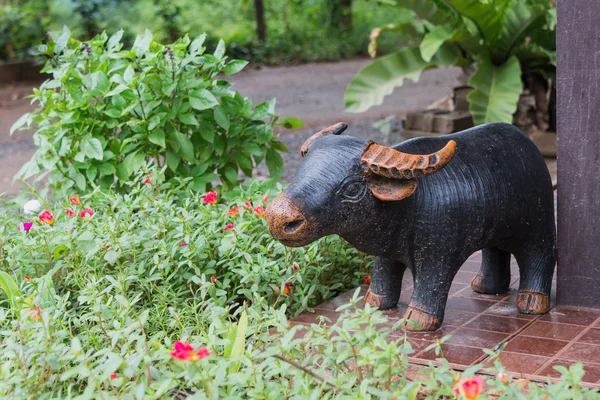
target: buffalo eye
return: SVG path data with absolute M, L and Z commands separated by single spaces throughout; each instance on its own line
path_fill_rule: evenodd
M 356 178 L 349 177 L 343 181 L 337 193 L 343 203 L 346 202 L 355 203 L 361 201 L 367 192 L 367 186 L 364 181 Z

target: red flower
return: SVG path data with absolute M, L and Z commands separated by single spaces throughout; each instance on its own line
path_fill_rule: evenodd
M 78 217 L 83 218 L 89 217 L 91 218 L 93 214 L 93 210 L 92 208 L 88 208 L 84 210 L 81 210 Z
M 51 225 L 54 221 L 52 213 L 48 210 L 44 210 L 39 216 L 39 220 L 43 222 Z
M 238 214 L 238 207 L 234 205 L 234 206 L 230 207 L 232 208 L 227 212 L 227 215 L 232 216 L 237 216 Z
M 209 350 L 205 347 L 201 347 L 195 352 L 193 347 L 189 343 L 185 342 L 178 341 L 174 343 L 174 351 L 170 354 L 172 358 L 189 361 L 195 361 L 200 360 L 209 356 L 210 354 Z
M 262 206 L 258 206 L 254 208 L 254 213 L 259 217 L 264 217 L 265 210 L 264 209 Z
M 247 210 L 250 210 L 252 207 L 252 203 L 250 201 L 246 201 L 244 204 L 244 208 Z
M 291 292 L 291 284 L 289 283 L 285 283 L 284 290 L 283 288 L 282 294 L 287 295 L 289 295 Z
M 262 199 L 265 204 L 268 202 L 269 196 L 268 194 L 265 194 Z
M 298 270 L 299 268 L 298 264 L 296 263 L 294 263 L 293 266 L 293 270 Z
M 507 384 L 509 381 L 509 377 L 504 373 L 503 372 L 499 372 L 497 376 L 500 381 L 504 384 Z
M 110 245 L 105 245 L 107 244 L 104 245 L 105 249 L 108 249 L 106 250 L 110 249 Z
M 29 309 L 29 313 L 32 318 L 37 321 L 41 318 L 42 311 L 40 306 L 36 306 Z
M 30 277 L 26 275 L 24 278 L 26 280 L 24 281 L 31 282 L 31 278 Z
M 211 191 L 206 194 L 202 201 L 205 204 L 216 204 L 217 200 L 217 192 L 215 191 Z
M 363 279 L 363 282 L 366 284 L 370 284 L 371 282 L 371 277 L 367 275 L 367 277 L 366 275 Z
M 147 179 L 143 181 L 143 184 L 146 185 L 151 185 L 152 183 L 152 173 L 150 173 L 147 175 Z
M 113 373 L 112 375 L 111 373 L 110 379 L 116 379 L 118 378 L 118 374 L 117 373 Z
M 225 232 L 229 230 L 233 230 L 234 229 L 234 225 L 230 223 L 228 224 L 227 224 L 223 230 L 223 232 Z
M 458 380 L 454 386 L 453 391 L 456 396 L 461 395 L 465 398 L 470 400 L 478 398 L 483 389 L 484 381 L 482 377 L 478 376 L 476 377 L 464 377 Z
M 73 209 L 69 208 L 65 211 L 65 214 L 70 217 L 75 217 L 76 214 L 75 213 Z
M 74 197 L 69 198 L 69 202 L 74 205 L 80 205 L 81 203 L 78 195 L 72 196 Z
M 217 279 L 213 276 L 212 275 L 210 279 L 213 284 L 217 283 Z

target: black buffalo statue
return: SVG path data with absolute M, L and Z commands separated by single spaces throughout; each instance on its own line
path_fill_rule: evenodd
M 470 285 L 475 292 L 491 294 L 507 293 L 510 282 L 510 256 L 514 254 L 520 269 L 520 285 L 516 304 L 521 313 L 538 314 L 549 311 L 551 283 L 555 262 L 555 231 L 553 190 L 550 176 L 542 156 L 532 141 L 516 127 L 501 123 L 487 124 L 449 135 L 411 139 L 391 148 L 350 136 L 339 136 L 348 126 L 340 122 L 314 135 L 300 148 L 304 158 L 288 188 L 267 206 L 266 218 L 271 235 L 285 245 L 294 247 L 303 246 L 327 235 L 338 234 L 358 249 L 375 257 L 372 279 L 365 301 L 382 309 L 396 307 L 400 295 L 402 278 L 406 268 L 412 270 L 414 289 L 405 317 L 418 323 L 411 330 L 435 330 L 442 324 L 448 293 L 455 274 L 471 254 L 482 249 L 482 266 Z

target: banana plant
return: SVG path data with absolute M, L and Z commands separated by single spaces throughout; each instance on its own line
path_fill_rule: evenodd
M 410 10 L 415 16 L 413 25 L 419 34 L 420 44 L 376 59 L 359 71 L 349 84 L 345 94 L 346 112 L 363 112 L 374 106 L 382 104 L 384 97 L 388 95 L 406 79 L 418 80 L 422 72 L 431 68 L 457 66 L 465 68 L 474 66 L 474 72 L 467 83 L 474 89 L 467 97 L 471 114 L 476 124 L 491 122 L 512 122 L 524 84 L 535 94 L 537 110 L 545 111 L 547 128 L 548 103 L 546 94 L 549 80 L 554 81 L 556 69 L 556 46 L 555 39 L 556 7 L 551 0 L 378 0 L 382 4 Z M 369 49 L 371 56 L 375 57 L 377 40 L 380 34 L 388 30 L 405 29 L 402 25 L 387 25 L 372 31 Z

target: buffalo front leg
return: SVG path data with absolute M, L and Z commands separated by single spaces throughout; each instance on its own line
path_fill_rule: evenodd
M 388 309 L 396 306 L 400 297 L 402 281 L 406 266 L 399 262 L 381 257 L 375 257 L 374 267 L 373 267 L 370 286 L 365 297 L 365 302 L 380 309 Z
M 451 284 L 455 274 L 458 269 L 455 265 L 450 266 L 442 264 L 430 264 L 423 266 L 417 267 L 413 269 L 414 289 L 408 308 L 405 315 L 405 319 L 415 322 L 417 324 L 407 323 L 406 329 L 412 331 L 430 331 L 438 329 L 441 325 L 443 321 L 445 308 Z

